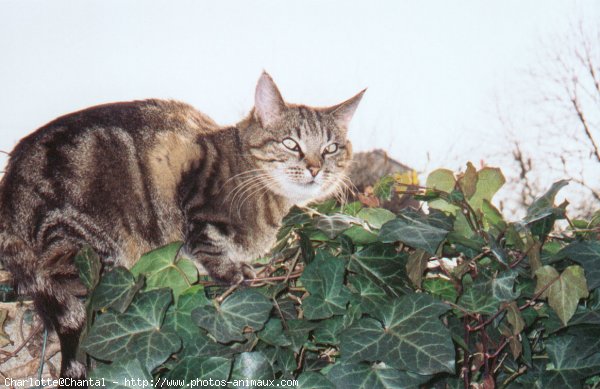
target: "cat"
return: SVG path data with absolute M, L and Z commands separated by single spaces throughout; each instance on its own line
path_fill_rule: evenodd
M 347 136 L 348 125 L 365 91 L 335 106 L 318 108 L 286 103 L 271 77 L 264 71 L 256 85 L 254 107 L 236 126 L 222 127 L 189 105 L 177 101 L 151 100 L 113 103 L 93 107 L 58 118 L 21 140 L 11 153 L 0 187 L 0 260 L 12 274 L 17 290 L 32 297 L 36 308 L 47 328 L 53 328 L 59 337 L 62 355 L 60 377 L 82 379 L 86 376 L 86 366 L 77 357 L 78 341 L 86 319 L 85 309 L 80 297 L 86 293 L 72 259 L 81 248 L 88 244 L 100 255 L 104 267 L 119 265 L 129 267 L 144 253 L 173 241 L 183 241 L 183 254 L 192 259 L 213 278 L 226 284 L 236 284 L 254 276 L 250 260 L 265 253 L 273 244 L 282 219 L 292 206 L 327 198 L 344 187 L 353 150 Z

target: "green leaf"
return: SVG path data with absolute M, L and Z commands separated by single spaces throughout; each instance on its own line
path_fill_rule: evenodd
M 344 318 L 341 316 L 335 316 L 327 320 L 323 320 L 318 323 L 318 326 L 315 330 L 313 334 L 315 343 L 334 345 L 337 345 L 339 342 L 338 336 L 344 329 Z
M 171 288 L 176 302 L 182 292 L 198 281 L 198 272 L 194 263 L 190 260 L 186 258 L 178 258 L 178 253 L 181 246 L 181 242 L 177 242 L 162 247 L 156 250 L 150 252 L 142 256 L 130 270 L 135 277 L 142 273 L 146 278 L 146 286 L 145 290 L 167 287 Z
M 148 389 L 152 380 L 152 376 L 148 372 L 137 359 L 122 358 L 114 361 L 112 364 L 99 364 L 96 368 L 91 371 L 89 376 L 91 380 L 104 380 L 105 385 L 104 388 L 117 389 Z
M 575 265 L 567 267 L 560 275 L 553 267 L 546 265 L 536 271 L 537 282 L 536 289 L 536 294 L 541 292 L 545 288 L 540 298 L 548 298 L 548 303 L 556 313 L 560 319 L 565 327 L 575 312 L 578 303 L 581 298 L 585 298 L 589 295 L 583 268 Z
M 85 246 L 77 254 L 74 259 L 75 264 L 79 272 L 79 279 L 89 291 L 93 290 L 97 284 L 100 278 L 101 262 L 99 257 L 91 247 Z
M 294 352 L 299 352 L 301 347 L 307 342 L 310 332 L 315 329 L 318 325 L 318 323 L 312 322 L 305 320 L 300 320 L 295 319 L 286 321 L 288 329 L 285 332 L 292 342 L 292 346 L 291 347 Z
M 204 287 L 201 285 L 195 285 L 185 291 L 181 294 L 176 306 L 174 305 L 170 306 L 165 317 L 164 328 L 169 328 L 176 332 L 182 340 L 185 347 L 196 339 L 201 331 L 191 318 L 191 313 L 194 308 L 201 306 L 209 306 L 210 302 L 206 297 L 204 293 Z
M 485 199 L 490 202 L 495 193 L 503 186 L 506 181 L 502 173 L 499 168 L 483 167 L 477 174 L 477 180 L 475 193 L 468 200 L 468 202 L 474 210 L 481 210 Z
M 349 276 L 349 283 L 356 292 L 358 294 L 360 306 L 365 313 L 378 312 L 379 307 L 387 304 L 389 300 L 389 296 L 383 288 L 377 281 L 373 282 L 368 278 L 362 275 L 356 274 Z
M 272 304 L 267 298 L 257 291 L 252 289 L 244 289 L 235 292 L 231 295 L 219 306 L 204 306 L 196 308 L 192 312 L 192 318 L 197 325 L 207 330 L 218 341 L 222 343 L 227 343 L 233 341 L 243 341 L 245 339 L 242 333 L 244 328 L 247 327 L 255 331 L 262 329 L 269 316 L 269 314 L 272 308 Z
M 300 280 L 310 294 L 304 301 L 302 305 L 305 317 L 310 320 L 314 320 L 327 318 L 337 314 L 343 314 L 346 310 L 346 306 L 350 297 L 350 293 L 344 285 L 345 263 L 341 260 L 333 257 L 322 259 L 322 257 L 313 262 L 305 268 Z
M 428 278 L 423 281 L 422 286 L 424 290 L 431 294 L 439 297 L 444 300 L 452 302 L 456 302 L 457 296 L 458 298 L 458 293 L 455 287 L 451 281 L 443 278 Z
M 329 372 L 327 376 L 331 382 L 335 382 L 337 388 L 350 389 L 417 389 L 421 385 L 429 380 L 431 377 L 416 374 L 391 368 L 383 364 L 367 364 L 363 363 L 359 364 L 353 364 L 341 363 L 335 365 Z
M 361 274 L 366 277 L 372 282 L 384 288 L 394 295 L 398 295 L 407 290 L 408 278 L 406 274 L 406 263 L 407 259 L 405 253 L 398 253 L 392 245 L 384 244 L 374 244 L 366 247 L 362 250 L 350 256 L 348 266 L 348 270 L 352 272 Z
M 390 211 L 386 209 L 378 208 L 362 208 L 356 216 L 362 219 L 368 223 L 372 228 L 381 229 L 382 225 L 391 220 L 396 218 L 396 215 Z
M 373 191 L 376 196 L 384 200 L 389 200 L 393 192 L 395 181 L 393 176 L 384 176 L 379 179 L 374 186 Z
M 113 361 L 119 358 L 139 359 L 146 370 L 151 371 L 165 361 L 169 356 L 180 348 L 181 342 L 176 333 L 166 328 L 161 328 L 165 313 L 172 300 L 171 290 L 166 289 L 158 289 L 136 295 L 128 309 L 123 313 L 115 313 L 110 311 L 99 316 L 81 346 L 85 351 L 93 357 L 102 360 Z
M 319 216 L 316 221 L 315 226 L 317 228 L 325 233 L 329 239 L 333 239 L 343 232 L 349 228 L 354 225 L 362 225 L 363 223 L 361 219 L 348 215 L 337 213 L 336 214 Z
M 166 375 L 165 379 L 170 380 L 171 385 L 168 386 L 169 389 L 185 389 L 190 388 L 189 382 L 195 379 L 202 380 L 227 381 L 232 367 L 232 360 L 222 357 L 192 357 L 188 356 L 178 361 L 170 372 Z M 173 385 L 181 382 L 182 385 Z M 158 380 L 159 384 L 162 381 Z
M 437 249 L 448 233 L 448 231 L 425 223 L 419 220 L 410 218 L 404 215 L 403 216 L 390 221 L 383 225 L 380 231 L 379 236 L 380 241 L 387 243 L 393 243 L 399 241 L 415 248 L 420 248 L 434 255 Z
M 258 334 L 259 339 L 271 345 L 276 346 L 281 346 L 283 347 L 291 345 L 291 341 L 283 331 L 282 323 L 280 319 L 271 317 L 267 322 L 262 330 Z
M 138 277 L 136 281 L 134 277 L 128 270 L 123 267 L 115 267 L 105 274 L 93 292 L 91 299 L 91 303 L 92 309 L 96 311 L 111 308 L 121 313 L 125 312 L 135 295 L 143 287 L 143 277 Z
M 546 341 L 546 347 L 551 364 L 542 375 L 541 382 L 544 387 L 551 388 L 582 388 L 581 382 L 583 378 L 600 373 L 600 335 L 597 330 L 593 331 L 582 331 L 569 333 L 559 336 L 552 337 Z
M 376 361 L 381 361 L 394 368 L 410 371 L 425 375 L 434 374 L 440 372 L 454 372 L 455 352 L 449 331 L 438 318 L 450 308 L 427 294 L 410 294 L 391 301 L 388 305 L 380 307 L 378 317 L 381 321 L 370 318 L 363 318 L 342 333 L 340 347 L 342 360 L 347 362 Z
M 491 204 L 488 200 L 484 199 L 482 203 L 481 209 L 483 213 L 483 217 L 484 227 L 489 230 L 492 226 L 496 229 L 498 233 L 505 231 L 507 227 L 507 225 L 498 209 Z
M 584 241 L 582 242 L 575 242 L 570 244 L 559 252 L 556 257 L 560 259 L 563 258 L 568 258 L 582 265 L 585 271 L 588 287 L 590 291 L 600 286 L 600 241 Z
M 372 243 L 377 241 L 377 235 L 372 232 L 367 230 L 361 226 L 354 225 L 348 229 L 343 232 L 343 236 L 344 235 L 350 238 L 352 242 L 356 245 L 364 245 Z
M 570 321 L 570 326 L 585 324 L 595 325 L 596 326 L 600 326 L 600 307 L 593 308 L 585 307 L 578 307 L 575 314 L 573 316 Z
M 470 312 L 476 313 L 491 314 L 495 313 L 499 308 L 500 303 L 514 300 L 518 297 L 519 293 L 514 291 L 514 286 L 515 280 L 518 274 L 514 271 L 507 271 L 488 279 L 482 275 L 471 285 L 468 284 L 468 276 L 463 277 L 463 294 L 458 301 L 459 305 Z
M 314 372 L 303 372 L 297 377 L 298 383 L 297 389 L 336 389 L 332 382 L 327 379 L 324 375 Z
M 426 187 L 438 190 L 447 193 L 449 193 L 453 191 L 456 185 L 456 180 L 452 171 L 445 169 L 439 169 L 430 173 L 426 181 Z M 437 209 L 455 215 L 459 207 L 455 206 L 442 199 L 428 200 L 428 206 L 433 209 Z
M 233 367 L 230 379 L 233 383 L 232 387 L 239 388 L 254 388 L 259 386 L 251 385 L 251 381 L 266 380 L 275 378 L 274 372 L 272 367 L 268 360 L 262 352 L 245 352 L 236 356 Z
M 562 188 L 568 184 L 568 180 L 561 180 L 554 183 L 548 191 L 543 195 L 534 201 L 528 209 L 526 217 L 523 222 L 530 223 L 540 220 L 549 216 L 553 214 L 554 203 L 556 195 Z
M 210 357 L 217 356 L 228 357 L 240 351 L 240 343 L 236 343 L 225 345 L 217 342 L 208 335 L 200 328 L 196 327 L 197 331 L 192 340 L 183 342 L 183 348 L 177 355 L 178 358 L 185 358 L 186 356 L 199 357 Z

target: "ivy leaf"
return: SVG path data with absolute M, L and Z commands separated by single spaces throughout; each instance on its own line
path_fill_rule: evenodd
M 232 360 L 222 357 L 194 357 L 188 356 L 178 361 L 170 372 L 166 375 L 165 379 L 171 380 L 168 389 L 186 389 L 190 387 L 189 382 L 194 379 L 220 381 L 227 381 L 232 367 Z M 172 385 L 179 382 L 184 385 Z M 162 380 L 156 380 L 160 383 Z
M 354 225 L 344 231 L 342 236 L 346 236 L 351 239 L 352 242 L 356 245 L 364 245 L 372 243 L 377 241 L 377 235 L 374 233 L 364 228 L 363 226 Z
M 426 181 L 426 187 L 434 189 L 447 193 L 449 193 L 453 191 L 456 185 L 456 180 L 452 171 L 445 169 L 439 169 L 430 173 Z M 428 206 L 433 209 L 437 209 L 455 215 L 459 207 L 449 203 L 443 199 L 428 200 Z
M 348 266 L 348 270 L 352 272 L 364 275 L 372 282 L 384 288 L 394 295 L 400 295 L 399 291 L 407 291 L 408 278 L 406 274 L 406 254 L 397 252 L 395 248 L 391 245 L 378 243 L 367 246 L 362 250 L 350 256 Z
M 527 210 L 527 214 L 523 222 L 532 223 L 539 220 L 543 219 L 553 214 L 554 203 L 556 195 L 562 188 L 568 184 L 568 180 L 561 180 L 554 183 L 548 191 L 543 195 L 534 201 Z
M 318 323 L 305 320 L 293 319 L 295 320 L 287 320 L 287 329 L 285 332 L 292 342 L 291 348 L 295 352 L 299 352 L 301 347 L 307 342 L 310 332 L 315 329 L 318 325 Z
M 442 299 L 452 302 L 456 302 L 457 296 L 458 298 L 458 293 L 455 287 L 451 281 L 443 278 L 428 278 L 423 281 L 422 286 L 424 290 L 431 294 L 439 297 Z
M 168 328 L 161 328 L 165 313 L 172 300 L 171 290 L 165 289 L 158 289 L 136 295 L 128 309 L 123 313 L 107 312 L 99 316 L 81 346 L 89 354 L 96 359 L 112 361 L 119 358 L 139 359 L 146 371 L 151 371 L 165 361 L 169 356 L 180 348 L 181 342 L 177 334 Z
M 316 343 L 334 345 L 336 345 L 340 342 L 338 337 L 344 328 L 344 318 L 341 316 L 335 316 L 327 320 L 323 320 L 319 322 L 318 326 L 313 333 L 314 341 Z
M 258 387 L 254 385 L 248 386 L 244 385 L 247 381 L 249 383 L 254 382 L 260 384 L 260 380 L 275 379 L 273 368 L 264 354 L 260 352 L 245 352 L 236 356 L 233 366 L 232 372 L 229 381 L 233 381 L 237 380 L 243 385 L 232 386 L 236 388 L 249 388 L 247 389 Z
M 144 280 L 141 276 L 136 279 L 128 270 L 123 267 L 115 267 L 105 274 L 93 292 L 91 300 L 92 309 L 96 311 L 107 309 L 109 307 L 121 313 L 125 312 L 137 292 L 142 288 Z
M 358 294 L 360 306 L 364 312 L 368 313 L 375 312 L 382 306 L 388 303 L 389 299 L 388 295 L 378 282 L 373 282 L 363 275 L 356 274 L 349 276 L 349 283 L 356 293 Z
M 483 218 L 484 226 L 489 230 L 493 226 L 499 233 L 505 231 L 507 227 L 507 225 L 498 209 L 494 206 L 488 200 L 484 199 L 482 203 L 481 209 L 483 214 Z
M 434 374 L 440 372 L 454 372 L 455 351 L 449 331 L 441 322 L 438 317 L 449 310 L 448 306 L 428 295 L 422 294 L 410 294 L 399 298 L 380 308 L 378 317 L 381 321 L 370 318 L 363 318 L 342 333 L 340 347 L 343 361 L 349 362 L 374 361 L 383 361 L 391 367 L 414 372 L 425 375 Z
M 590 291 L 600 286 L 600 241 L 584 241 L 582 242 L 576 242 L 572 243 L 560 251 L 556 256 L 559 259 L 568 258 L 582 265 L 585 271 L 588 287 Z
M 463 279 L 463 295 L 458 299 L 458 304 L 470 312 L 476 313 L 491 314 L 495 313 L 499 308 L 500 303 L 514 300 L 518 297 L 519 293 L 514 291 L 514 286 L 515 280 L 518 274 L 514 271 L 506 271 L 490 279 L 486 279 L 482 274 L 471 286 L 469 283 L 470 277 L 466 276 Z
M 342 260 L 332 257 L 329 258 L 321 256 L 305 268 L 300 280 L 310 294 L 303 302 L 302 304 L 305 317 L 310 320 L 315 320 L 328 318 L 336 314 L 343 314 L 346 310 L 346 306 L 350 297 L 350 293 L 344 285 L 345 264 Z
M 384 224 L 381 229 L 379 235 L 379 241 L 386 243 L 393 243 L 399 241 L 415 248 L 419 248 L 433 254 L 437 249 L 448 233 L 448 231 L 425 223 L 417 219 L 411 218 L 405 215 L 401 216 Z
M 382 225 L 391 220 L 396 218 L 396 215 L 390 211 L 386 209 L 380 208 L 362 208 L 356 216 L 364 220 L 372 227 L 376 229 L 381 229 Z
M 176 305 L 170 306 L 165 317 L 164 327 L 172 330 L 178 333 L 185 347 L 193 342 L 198 336 L 201 330 L 194 322 L 191 317 L 192 310 L 200 306 L 209 306 L 210 302 L 206 297 L 204 293 L 204 287 L 201 285 L 195 285 L 182 293 Z
M 582 388 L 581 383 L 582 379 L 600 373 L 600 335 L 597 330 L 593 331 L 585 330 L 587 331 L 567 332 L 566 334 L 549 338 L 546 342 L 546 348 L 551 364 L 542 375 L 541 382 L 544 387 L 553 388 Z
M 491 200 L 497 191 L 503 186 L 506 181 L 502 173 L 499 168 L 483 167 L 477 174 L 477 180 L 475 193 L 467 200 L 473 209 L 477 210 L 481 210 L 483 205 L 484 199 L 491 203 Z
M 287 336 L 283 331 L 283 327 L 280 319 L 271 317 L 267 322 L 262 330 L 258 334 L 259 339 L 271 345 L 276 346 L 281 346 L 283 347 L 291 345 L 291 342 Z
M 584 307 L 578 307 L 577 311 L 573 316 L 570 321 L 571 326 L 583 324 L 589 324 L 593 325 L 600 326 L 600 307 L 598 307 L 591 309 L 588 307 L 582 308 Z
M 79 279 L 89 291 L 93 290 L 96 286 L 100 278 L 101 262 L 99 257 L 91 247 L 86 246 L 80 250 L 74 259 L 75 264 L 79 272 Z
M 316 221 L 315 227 L 325 233 L 329 239 L 333 239 L 341 233 L 349 228 L 354 225 L 362 225 L 363 223 L 361 219 L 348 215 L 337 213 L 336 214 L 319 216 Z
M 554 206 L 554 200 L 556 195 L 561 188 L 569 183 L 565 180 L 560 180 L 562 181 L 555 182 L 545 194 L 533 202 L 533 204 L 528 208 L 526 216 L 523 221 L 524 224 L 528 224 L 532 234 L 543 239 L 552 229 L 556 220 L 563 217 L 564 213 L 564 208 Z
M 198 281 L 198 272 L 194 263 L 190 260 L 186 258 L 178 258 L 178 253 L 182 244 L 179 241 L 162 247 L 156 250 L 150 252 L 142 256 L 131 269 L 132 274 L 135 276 L 142 274 L 146 277 L 146 285 L 145 290 L 167 287 L 171 288 L 176 302 L 182 292 Z
M 231 294 L 219 307 L 211 306 L 204 306 L 194 309 L 191 314 L 194 321 L 197 325 L 205 329 L 218 341 L 222 343 L 227 343 L 233 341 L 243 341 L 245 339 L 242 333 L 245 327 L 249 327 L 254 331 L 258 331 L 263 328 L 264 324 L 267 320 L 273 304 L 263 295 L 257 291 L 252 289 L 244 289 Z
M 140 361 L 136 359 L 123 358 L 116 360 L 110 365 L 99 363 L 97 367 L 91 371 L 89 376 L 91 380 L 103 380 L 105 384 L 104 388 L 117 389 L 147 389 L 148 383 L 152 381 L 152 377 L 144 367 Z M 144 379 L 146 382 L 144 385 Z
M 546 265 L 536 271 L 537 282 L 536 289 L 536 294 L 541 292 L 545 288 L 540 297 L 548 299 L 548 303 L 556 313 L 565 327 L 576 310 L 578 302 L 581 298 L 585 298 L 589 295 L 583 268 L 575 265 L 567 267 L 560 275 L 553 267 Z
M 183 348 L 177 355 L 178 358 L 184 358 L 188 356 L 197 357 L 207 357 L 218 356 L 227 357 L 239 352 L 239 343 L 224 345 L 217 342 L 208 335 L 202 330 L 196 326 L 197 332 L 191 341 L 183 342 Z
M 370 365 L 363 363 L 358 364 L 340 363 L 334 366 L 329 372 L 327 376 L 331 382 L 335 382 L 337 388 L 352 389 L 417 389 L 421 385 L 429 380 L 431 377 L 395 369 L 382 364 L 375 363 Z

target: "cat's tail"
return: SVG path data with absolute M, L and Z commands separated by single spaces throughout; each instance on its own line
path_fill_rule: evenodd
M 36 255 L 33 249 L 22 239 L 0 223 L 0 264 L 11 273 L 13 285 L 20 294 L 31 294 L 34 290 L 36 282 L 36 273 L 38 270 L 36 264 Z

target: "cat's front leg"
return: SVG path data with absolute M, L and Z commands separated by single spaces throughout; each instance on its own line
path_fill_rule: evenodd
M 226 226 L 219 224 L 207 222 L 195 222 L 188 226 L 188 233 L 183 248 L 185 254 L 202 265 L 211 277 L 217 281 L 232 285 L 241 283 L 245 280 L 254 278 L 255 274 L 252 266 L 245 262 L 240 256 L 242 254 L 236 244 L 234 243 Z

